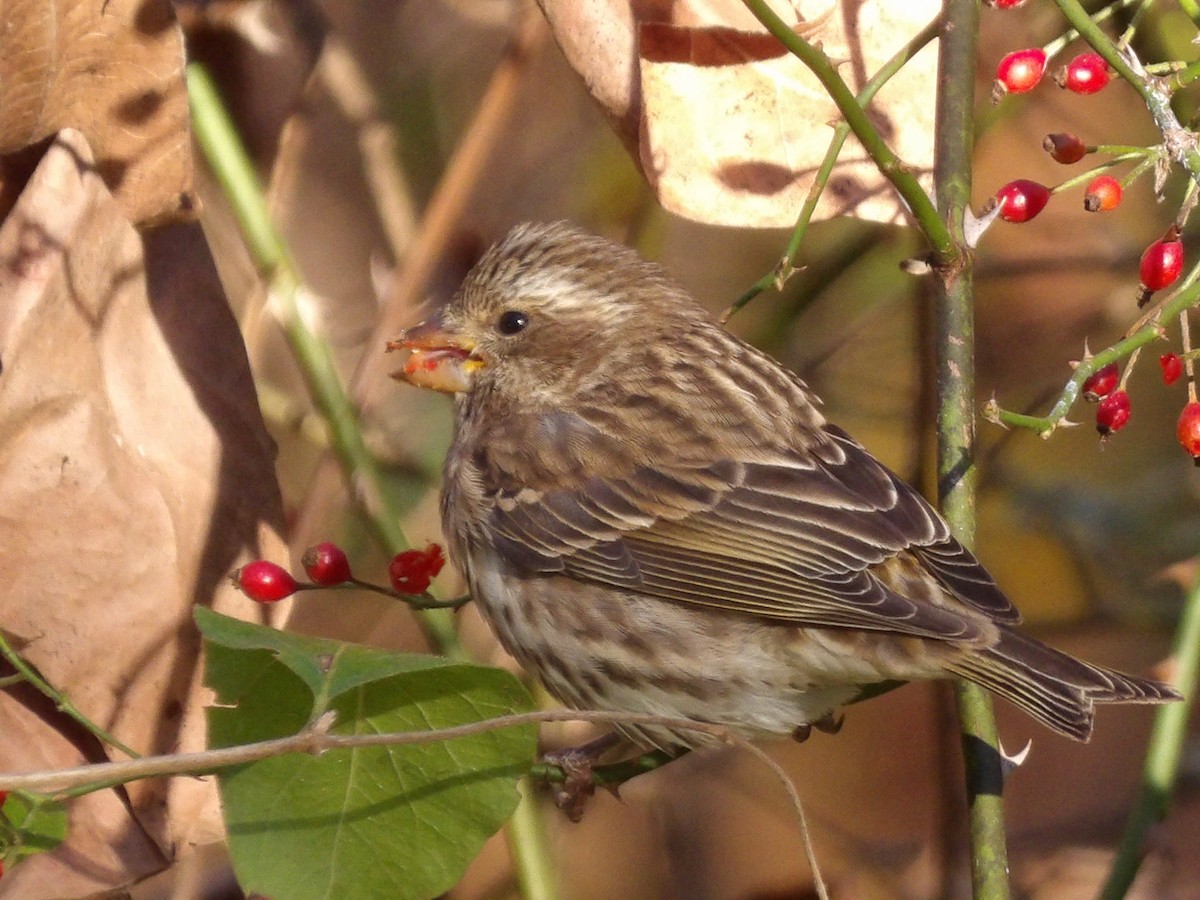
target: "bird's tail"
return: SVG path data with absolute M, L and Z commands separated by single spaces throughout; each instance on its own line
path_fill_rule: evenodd
M 1051 729 L 1079 741 L 1090 740 L 1096 703 L 1161 703 L 1182 698 L 1173 687 L 1156 680 L 1127 675 L 1083 662 L 1016 631 L 1002 627 L 999 642 L 988 649 L 965 655 L 949 666 L 957 675 L 982 686 L 1015 704 Z

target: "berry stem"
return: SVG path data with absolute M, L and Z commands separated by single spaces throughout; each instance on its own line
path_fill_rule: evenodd
M 1125 391 L 1127 383 L 1136 365 L 1138 359 L 1142 350 L 1142 346 L 1137 346 L 1129 356 L 1128 361 L 1125 367 L 1118 385 L 1117 390 Z
M 1183 352 L 1182 357 L 1184 362 L 1189 402 L 1197 403 L 1197 394 L 1195 380 L 1195 359 L 1190 336 L 1190 318 L 1187 310 L 1182 310 L 1180 314 L 1180 329 Z
M 1161 151 L 1157 148 L 1143 148 L 1131 151 L 1097 164 L 1089 169 L 1054 186 L 1049 189 L 1051 194 L 1056 194 L 1088 181 L 1096 175 L 1122 162 L 1137 159 L 1142 161 L 1125 178 L 1121 179 L 1123 187 L 1151 166 L 1161 156 Z M 1098 152 L 1106 148 L 1097 148 Z

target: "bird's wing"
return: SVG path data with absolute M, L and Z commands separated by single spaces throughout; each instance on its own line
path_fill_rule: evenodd
M 827 440 L 815 450 L 780 451 L 777 458 L 638 468 L 626 475 L 587 476 L 571 489 L 499 491 L 485 526 L 495 547 L 513 566 L 530 573 L 558 573 L 679 602 L 725 609 L 797 624 L 899 631 L 915 635 L 957 639 L 978 637 L 981 620 L 963 609 L 963 603 L 997 621 L 1016 622 L 1020 616 L 969 551 L 951 536 L 945 523 L 924 500 L 845 434 L 827 425 Z

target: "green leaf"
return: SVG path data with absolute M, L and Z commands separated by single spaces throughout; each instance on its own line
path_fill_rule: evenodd
M 288 668 L 300 677 L 318 699 L 331 699 L 356 686 L 397 674 L 446 666 L 446 661 L 430 655 L 395 653 L 362 646 L 286 632 L 222 615 L 198 606 L 194 613 L 195 622 L 208 642 L 230 648 L 269 650 Z M 221 685 L 209 682 L 219 690 Z
M 13 844 L 6 856 L 14 860 L 55 849 L 66 838 L 68 818 L 66 808 L 62 803 L 51 801 L 41 795 L 15 791 L 10 793 L 3 805 L 3 815 L 11 829 Z
M 536 729 L 520 726 L 437 743 L 329 751 L 319 756 L 290 754 L 227 770 L 218 777 L 236 875 L 245 891 L 290 898 L 425 898 L 452 888 L 485 841 L 512 814 L 517 802 L 516 780 L 529 771 L 536 748 Z M 315 696 L 324 696 L 337 717 L 332 734 L 372 734 L 421 731 L 474 722 L 530 708 L 530 697 L 517 680 L 502 670 L 380 651 L 295 635 L 257 635 L 258 625 L 232 629 L 211 614 L 197 617 L 208 638 L 206 679 L 226 706 L 209 709 L 210 744 L 226 746 L 295 734 L 311 723 Z M 324 682 L 314 678 L 324 668 Z

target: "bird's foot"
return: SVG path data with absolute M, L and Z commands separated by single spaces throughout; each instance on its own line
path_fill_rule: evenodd
M 840 731 L 844 723 L 844 715 L 830 712 L 813 722 L 796 726 L 792 733 L 792 738 L 798 743 L 803 743 L 810 737 L 813 729 L 832 735 Z
M 615 733 L 610 733 L 580 746 L 550 752 L 543 755 L 543 763 L 559 768 L 563 772 L 564 780 L 553 787 L 555 805 L 563 811 L 572 822 L 580 821 L 588 799 L 594 794 L 596 785 L 593 773 L 594 766 L 605 753 L 620 742 L 620 736 Z

